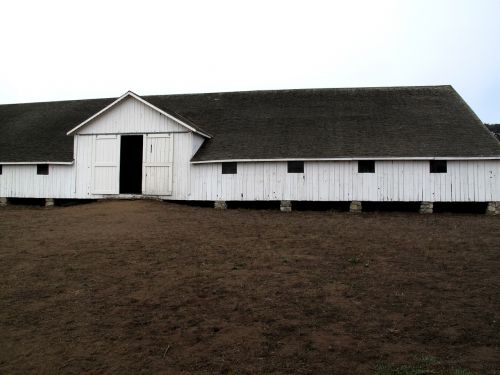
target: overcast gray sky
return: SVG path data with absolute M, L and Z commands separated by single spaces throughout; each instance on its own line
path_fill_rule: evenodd
M 60 100 L 119 96 L 129 89 L 141 95 L 265 89 L 452 84 L 484 122 L 500 122 L 500 0 L 461 0 L 271 1 L 250 0 L 246 1 L 151 1 L 143 0 L 29 1 L 18 0 L 0 2 L 1 20 L 0 103 Z

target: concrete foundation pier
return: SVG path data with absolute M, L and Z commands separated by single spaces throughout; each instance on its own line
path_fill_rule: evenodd
M 488 215 L 500 215 L 500 202 L 488 202 L 487 208 L 485 213 Z
M 8 199 L 5 197 L 0 197 L 0 207 L 4 207 L 7 206 L 8 202 Z
M 45 201 L 45 207 L 53 207 L 54 205 L 54 199 L 52 198 L 46 198 Z
M 214 204 L 214 208 L 217 209 L 227 209 L 227 205 L 226 201 L 215 201 Z
M 349 210 L 351 213 L 361 213 L 362 211 L 362 205 L 361 201 L 351 201 L 350 205 Z
M 433 202 L 431 202 L 423 201 L 422 203 L 421 201 L 419 212 L 421 214 L 432 214 L 433 212 Z
M 280 203 L 280 210 L 283 212 L 291 212 L 292 210 L 292 206 L 291 201 L 287 200 L 282 200 Z

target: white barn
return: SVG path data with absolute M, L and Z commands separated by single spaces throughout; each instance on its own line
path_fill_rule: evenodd
M 0 105 L 0 204 L 6 204 L 9 198 L 45 198 L 50 205 L 54 199 L 92 199 L 150 197 L 168 200 L 197 201 L 214 201 L 216 207 L 224 208 L 227 201 L 281 201 L 282 211 L 291 210 L 292 201 L 347 201 L 353 211 L 361 210 L 362 202 L 421 202 L 421 212 L 432 212 L 433 202 L 487 202 L 489 213 L 497 213 L 500 205 L 500 144 L 451 86 L 411 87 L 264 91 L 140 97 L 130 91 L 117 99 L 105 99 Z

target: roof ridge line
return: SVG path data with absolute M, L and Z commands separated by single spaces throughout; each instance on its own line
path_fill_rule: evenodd
M 140 95 L 131 90 L 126 91 L 142 98 L 149 97 L 185 96 L 198 95 L 212 95 L 250 93 L 267 93 L 313 91 L 344 91 L 367 90 L 398 90 L 411 89 L 415 90 L 420 89 L 453 88 L 451 85 L 415 85 L 413 86 L 374 86 L 352 87 L 321 87 L 281 89 L 273 89 L 230 91 L 199 92 L 193 93 L 177 93 L 167 94 L 145 95 Z M 27 102 L 11 103 L 0 103 L 0 106 L 9 105 L 38 104 L 53 103 L 63 103 L 89 101 L 102 100 L 117 100 L 120 96 L 115 97 L 85 98 L 79 99 L 57 100 Z
M 203 95 L 231 94 L 250 93 L 292 92 L 293 91 L 297 92 L 302 91 L 327 91 L 372 90 L 392 90 L 415 89 L 427 89 L 448 88 L 452 88 L 452 85 L 448 84 L 441 85 L 424 85 L 402 86 L 378 86 L 346 87 L 319 87 L 283 89 L 262 89 L 252 90 L 230 91 L 199 92 L 195 93 L 173 94 L 166 94 L 144 95 L 144 97 L 155 97 L 178 96 Z

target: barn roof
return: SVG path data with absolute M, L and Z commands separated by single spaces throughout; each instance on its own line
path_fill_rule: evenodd
M 193 158 L 195 162 L 219 160 L 367 158 L 464 157 L 500 157 L 500 144 L 451 86 L 420 87 L 317 89 L 264 91 L 155 96 L 142 96 L 142 98 L 156 107 L 208 132 L 213 137 L 207 140 Z M 0 162 L 73 161 L 73 138 L 66 133 L 117 99 L 117 98 L 70 101 L 0 105 Z

